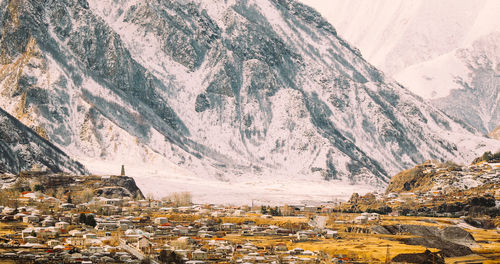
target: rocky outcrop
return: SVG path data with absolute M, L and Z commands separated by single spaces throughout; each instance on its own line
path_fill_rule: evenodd
M 397 192 L 413 192 L 417 190 L 423 189 L 430 188 L 432 177 L 429 173 L 424 173 L 424 166 L 416 166 L 416 167 L 400 172 L 391 178 L 390 182 L 386 189 L 386 193 Z
M 51 191 L 56 192 L 60 189 L 64 189 L 66 193 L 77 196 L 81 192 L 90 190 L 95 196 L 110 198 L 121 198 L 128 197 L 134 199 L 141 199 L 145 197 L 142 192 L 138 187 L 132 177 L 124 176 L 104 176 L 94 175 L 84 176 L 61 173 L 56 174 L 44 172 L 22 172 L 19 178 L 13 175 L 9 177 L 5 176 L 0 182 L 6 187 L 11 185 L 13 181 L 18 181 L 23 188 L 30 188 L 30 185 L 42 185 L 45 192 Z
M 95 188 L 95 193 L 99 196 L 104 196 L 109 198 L 118 196 L 119 197 L 144 198 L 142 191 L 138 187 L 135 182 L 135 181 L 132 177 L 122 176 L 111 176 L 109 177 L 105 177 L 101 178 L 101 180 L 98 185 L 99 188 Z
M 411 245 L 421 245 L 430 248 L 436 248 L 441 250 L 443 256 L 450 257 L 465 256 L 473 253 L 471 249 L 468 246 L 475 244 L 475 240 L 471 234 L 459 227 L 453 226 L 446 227 L 443 229 L 433 226 L 407 225 L 392 225 L 388 226 L 379 226 L 372 228 L 372 232 L 379 234 L 389 234 L 393 235 L 398 234 L 406 234 L 414 236 L 412 237 L 400 239 L 405 243 Z
M 392 262 L 399 263 L 409 263 L 430 264 L 444 264 L 445 262 L 444 257 L 437 253 L 434 253 L 428 250 L 424 251 L 426 252 L 420 253 L 406 253 L 400 254 L 396 256 L 392 259 Z
M 386 193 L 419 192 L 423 193 L 427 192 L 444 190 L 449 192 L 456 191 L 473 190 L 475 187 L 478 194 L 487 189 L 495 188 L 500 182 L 500 171 L 495 164 L 500 156 L 500 152 L 495 153 L 485 152 L 482 156 L 475 158 L 471 165 L 460 165 L 450 161 L 444 163 L 428 161 L 413 168 L 400 172 L 393 177 L 386 189 Z

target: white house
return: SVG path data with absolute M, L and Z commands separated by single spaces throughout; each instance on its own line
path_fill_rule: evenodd
M 153 249 L 153 244 L 149 239 L 149 238 L 143 236 L 138 240 L 137 245 L 137 249 L 141 251 L 145 254 L 151 254 Z
M 236 229 L 236 225 L 232 223 L 225 223 L 221 225 L 221 229 L 225 231 L 231 231 Z
M 192 252 L 192 259 L 195 260 L 207 260 L 208 258 L 208 253 L 199 249 L 198 249 Z
M 97 237 L 97 235 L 93 233 L 86 233 L 88 234 L 84 234 L 83 237 L 86 239 L 96 239 Z
M 65 230 L 69 227 L 69 223 L 67 222 L 57 222 L 55 225 L 56 228 L 61 230 Z
M 366 224 L 368 220 L 368 217 L 366 215 L 362 215 L 360 216 L 359 216 L 354 219 L 354 223 L 359 224 Z
M 54 248 L 54 247 L 59 245 L 62 243 L 58 240 L 53 239 L 55 240 L 50 240 L 45 243 L 49 246 L 49 247 Z
M 161 225 L 169 222 L 167 221 L 170 220 L 166 217 L 158 217 L 154 219 L 154 224 L 157 225 Z
M 38 223 L 40 220 L 39 216 L 35 215 L 28 215 L 23 217 L 23 222 L 26 223 L 30 224 L 34 223 Z

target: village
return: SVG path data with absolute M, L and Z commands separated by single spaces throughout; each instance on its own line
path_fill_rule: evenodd
M 191 264 L 216 263 L 422 263 L 426 259 L 437 263 L 493 263 L 500 258 L 499 211 L 500 192 L 498 188 L 499 168 L 496 164 L 483 163 L 453 170 L 428 161 L 417 168 L 425 173 L 441 173 L 447 177 L 434 177 L 429 181 L 452 182 L 457 185 L 456 178 L 448 175 L 466 174 L 478 184 L 466 189 L 437 189 L 432 185 L 413 188 L 390 185 L 386 193 L 353 194 L 350 200 L 342 203 L 331 201 L 275 206 L 259 205 L 232 206 L 208 204 L 194 204 L 190 193 L 173 193 L 161 199 L 146 198 L 123 170 L 121 176 L 94 176 L 46 175 L 38 171 L 26 172 L 16 177 L 2 175 L 4 187 L 0 193 L 0 263 L 187 263 Z
M 39 263 L 53 262 L 76 263 L 160 263 L 162 254 L 174 259 L 179 258 L 188 263 L 318 263 L 324 256 L 315 252 L 297 247 L 290 248 L 286 245 L 291 241 L 295 243 L 321 239 L 337 239 L 338 231 L 325 229 L 326 217 L 316 217 L 318 224 L 310 217 L 318 212 L 318 207 L 301 205 L 271 208 L 273 214 L 282 214 L 281 210 L 289 215 L 290 221 L 282 221 L 288 217 L 264 214 L 249 207 L 227 207 L 212 205 L 191 205 L 188 194 L 180 194 L 172 201 L 148 200 L 133 200 L 129 198 L 99 198 L 83 204 L 76 204 L 43 195 L 39 192 L 22 192 L 17 199 L 19 203 L 17 208 L 0 206 L 1 235 L 0 260 L 21 260 Z M 250 237 L 260 237 L 265 239 L 288 242 L 272 244 L 263 247 L 260 243 L 252 243 Z M 264 222 L 274 222 L 276 216 L 282 220 L 272 224 L 260 224 Z M 39 209 L 42 205 L 45 210 L 50 209 L 50 214 Z M 378 214 L 372 214 L 378 219 Z

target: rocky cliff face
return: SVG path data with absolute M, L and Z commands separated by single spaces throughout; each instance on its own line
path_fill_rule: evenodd
M 0 61 L 3 70 L 0 74 L 0 105 L 22 121 L 71 154 L 85 159 L 105 160 L 118 163 L 128 160 L 138 166 L 154 161 L 169 162 L 200 175 L 226 180 L 235 175 L 250 177 L 261 174 L 270 177 L 301 175 L 353 183 L 385 184 L 393 173 L 426 159 L 457 159 L 472 148 L 480 153 L 485 147 L 484 141 L 399 85 L 387 79 L 360 56 L 359 52 L 337 36 L 335 29 L 314 10 L 295 1 L 278 0 L 260 1 L 211 1 L 55 0 L 44 2 L 31 0 L 9 1 L 0 2 L 2 33 L 0 39 Z
M 23 170 L 28 170 L 36 166 L 41 169 L 45 169 L 52 172 L 65 172 L 79 174 L 85 174 L 87 172 L 83 165 L 71 159 L 57 147 L 47 141 L 33 131 L 22 124 L 0 108 L 0 173 L 8 173 L 17 174 Z

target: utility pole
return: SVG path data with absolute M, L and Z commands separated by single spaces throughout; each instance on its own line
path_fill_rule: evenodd
M 391 246 L 387 245 L 386 254 L 386 258 L 385 262 L 386 264 L 390 263 L 390 247 Z

